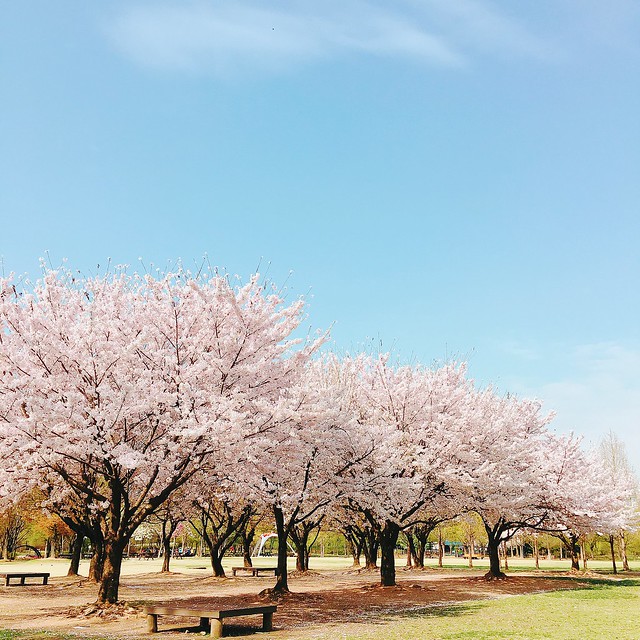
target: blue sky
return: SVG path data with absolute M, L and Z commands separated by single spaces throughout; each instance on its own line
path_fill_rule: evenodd
M 0 25 L 0 250 L 4 271 L 36 276 L 41 255 L 89 273 L 107 262 L 166 266 L 180 257 L 188 267 L 208 255 L 210 262 L 246 278 L 257 266 L 278 284 L 286 281 L 290 296 L 308 296 L 310 327 L 332 327 L 334 348 L 348 352 L 372 346 L 395 350 L 401 359 L 428 363 L 450 357 L 467 359 L 474 379 L 525 396 L 536 396 L 557 413 L 556 429 L 578 431 L 595 443 L 610 428 L 624 441 L 636 470 L 640 469 L 640 251 L 640 5 L 632 0 L 541 0 L 535 3 L 477 0 L 332 1 L 136 1 L 28 0 L 4 3 Z

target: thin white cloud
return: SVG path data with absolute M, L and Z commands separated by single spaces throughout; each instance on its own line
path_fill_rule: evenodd
M 555 425 L 557 429 L 584 434 L 587 441 L 596 445 L 610 429 L 626 443 L 628 456 L 636 471 L 640 473 L 640 350 L 613 343 L 600 343 L 579 346 L 570 351 L 568 364 L 573 370 L 570 376 L 565 374 L 558 379 L 534 389 L 528 389 L 528 395 L 534 395 L 544 400 L 545 406 L 556 411 Z
M 545 47 L 521 26 L 474 0 L 437 0 L 376 3 L 372 0 L 326 0 L 321 3 L 302 0 L 274 2 L 268 8 L 253 1 L 223 2 L 219 0 L 196 0 L 187 2 L 153 3 L 127 5 L 109 27 L 108 32 L 116 48 L 139 64 L 156 68 L 225 74 L 245 70 L 263 69 L 276 70 L 319 59 L 328 59 L 351 53 L 409 59 L 419 63 L 444 67 L 463 67 L 477 51 L 502 51 L 538 56 Z
M 499 11 L 495 5 L 485 0 L 414 0 L 414 6 L 422 8 L 425 19 L 437 22 L 459 46 L 467 50 L 521 56 L 540 59 L 550 59 L 558 56 L 558 51 L 546 40 L 536 36 L 521 23 Z

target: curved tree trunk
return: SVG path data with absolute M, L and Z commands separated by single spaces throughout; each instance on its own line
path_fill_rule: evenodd
M 251 549 L 255 536 L 255 526 L 247 526 L 240 531 L 242 543 L 243 559 L 243 567 L 252 567 Z
M 219 545 L 212 545 L 210 548 L 210 559 L 214 578 L 215 577 L 226 577 L 225 571 L 222 564 L 222 560 L 223 554 L 222 550 Z
M 79 575 L 79 567 L 81 558 L 84 535 L 80 533 L 76 533 L 73 540 L 71 548 L 71 559 L 68 571 L 67 576 L 75 576 Z
M 203 527 L 201 532 L 202 538 L 209 552 L 210 561 L 212 569 L 212 573 L 214 577 L 226 577 L 224 569 L 222 565 L 222 559 L 224 552 L 222 545 L 216 536 L 210 534 L 206 527 Z
M 490 565 L 489 571 L 485 575 L 485 579 L 505 579 L 507 575 L 502 572 L 501 568 L 499 550 L 502 539 L 503 529 L 500 524 L 492 526 L 485 522 L 484 524 L 488 539 L 487 548 Z

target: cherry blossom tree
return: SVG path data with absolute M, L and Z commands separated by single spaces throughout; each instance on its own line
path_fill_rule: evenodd
M 622 562 L 622 570 L 629 571 L 629 565 L 626 550 L 626 531 L 636 529 L 640 523 L 640 519 L 637 512 L 638 508 L 638 482 L 636 477 L 633 473 L 627 457 L 623 442 L 610 430 L 601 440 L 598 450 L 598 457 L 601 461 L 606 471 L 608 486 L 613 486 L 624 495 L 625 504 L 623 508 L 623 517 L 620 523 L 620 530 L 609 532 L 609 539 L 614 573 L 617 573 L 615 558 L 615 539 L 618 538 L 620 545 L 620 554 Z
M 344 492 L 352 471 L 373 451 L 371 447 L 362 446 L 365 440 L 359 430 L 352 411 L 349 381 L 336 357 L 329 355 L 309 363 L 297 384 L 291 387 L 279 406 L 279 421 L 273 429 L 264 432 L 261 438 L 253 441 L 245 463 L 239 466 L 245 483 L 252 484 L 253 497 L 272 511 L 278 537 L 278 577 L 273 593 L 288 592 L 287 555 L 287 543 L 295 526 L 301 530 L 303 523 L 319 520 L 325 512 Z
M 8 278 L 0 281 L 0 447 L 14 462 L 6 472 L 13 477 L 12 487 L 37 480 L 73 493 L 86 507 L 100 529 L 104 545 L 104 562 L 98 602 L 117 602 L 122 554 L 134 530 L 178 489 L 245 440 L 270 428 L 277 401 L 317 346 L 290 338 L 304 316 L 302 299 L 287 305 L 254 276 L 245 284 L 232 285 L 229 278 L 211 271 L 196 277 L 184 271 L 155 277 L 131 275 L 122 270 L 112 275 L 81 279 L 66 271 L 46 271 L 41 281 L 21 291 Z
M 360 380 L 359 407 L 360 419 L 377 440 L 374 453 L 354 479 L 350 496 L 352 504 L 357 505 L 373 530 L 379 535 L 381 554 L 381 586 L 395 585 L 395 562 L 394 553 L 399 534 L 403 529 L 428 521 L 428 505 L 434 506 L 447 493 L 449 482 L 454 479 L 452 461 L 464 444 L 465 423 L 468 410 L 469 384 L 464 366 L 448 365 L 432 369 L 416 366 L 390 366 L 387 356 L 360 359 Z
M 585 452 L 581 447 L 581 439 L 571 436 L 553 437 L 553 446 L 548 457 L 547 477 L 549 481 L 549 499 L 550 511 L 548 529 L 555 536 L 562 541 L 571 558 L 572 570 L 580 570 L 580 551 L 588 534 L 597 533 L 610 536 L 629 526 L 635 517 L 634 484 L 631 477 L 620 474 L 613 475 L 602 456 L 602 452 L 593 450 Z
M 257 505 L 241 497 L 241 487 L 237 487 L 236 491 L 206 483 L 198 483 L 198 495 L 194 495 L 192 502 L 194 513 L 189 521 L 204 542 L 208 550 L 214 577 L 224 577 L 225 573 L 222 563 L 223 557 L 232 545 L 239 534 L 257 513 Z
M 476 512 L 482 520 L 488 538 L 489 572 L 485 575 L 488 579 L 506 577 L 500 568 L 499 548 L 501 543 L 507 541 L 523 528 L 537 528 L 546 520 L 549 510 L 545 476 L 543 472 L 548 433 L 547 426 L 553 415 L 541 415 L 541 404 L 535 401 L 518 399 L 509 395 L 501 397 L 490 388 L 474 393 L 472 400 L 472 410 L 469 414 L 468 433 L 470 437 L 469 446 L 460 449 L 458 453 L 456 486 L 460 505 L 467 510 Z

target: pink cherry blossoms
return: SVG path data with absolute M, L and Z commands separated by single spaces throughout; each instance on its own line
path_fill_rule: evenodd
M 401 531 L 471 512 L 479 514 L 487 533 L 492 576 L 501 576 L 498 546 L 524 527 L 567 535 L 587 529 L 607 533 L 626 528 L 634 513 L 633 492 L 628 482 L 611 482 L 597 459 L 584 453 L 575 439 L 557 437 L 548 430 L 553 416 L 544 414 L 539 403 L 476 388 L 462 363 L 428 367 L 391 364 L 390 356 L 314 356 L 327 337 L 303 341 L 293 337 L 304 316 L 304 301 L 285 302 L 256 277 L 234 287 L 228 277 L 213 272 L 197 276 L 181 271 L 155 278 L 118 272 L 106 277 L 78 278 L 65 271 L 48 271 L 37 285 L 20 291 L 9 279 L 0 280 L 0 503 L 37 491 L 43 507 L 61 516 L 79 535 L 89 537 L 97 557 L 101 602 L 117 602 L 122 555 L 135 530 L 172 501 L 185 519 L 199 517 L 217 554 L 213 570 L 221 572 L 221 557 L 236 535 L 247 535 L 255 516 L 274 521 L 280 542 L 278 589 L 286 591 L 286 544 L 292 538 L 301 550 L 310 531 L 326 522 L 371 536 L 382 550 L 381 584 L 395 584 L 394 548 Z

